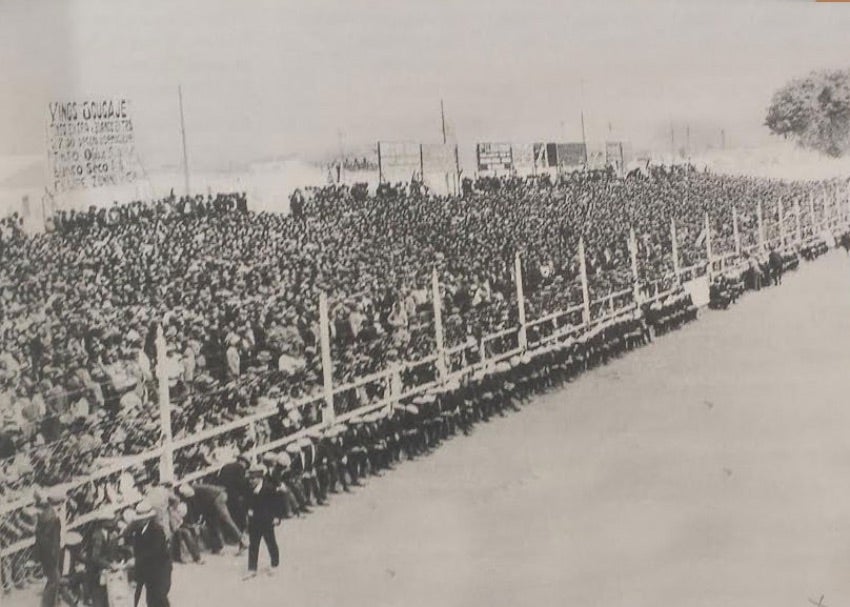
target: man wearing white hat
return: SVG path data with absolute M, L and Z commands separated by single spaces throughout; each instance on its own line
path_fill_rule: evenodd
M 108 607 L 108 595 L 105 581 L 102 577 L 104 572 L 111 569 L 114 553 L 114 546 L 111 534 L 112 528 L 115 522 L 115 514 L 107 509 L 98 513 L 92 522 L 93 528 L 89 534 L 85 554 L 86 582 L 88 586 L 89 594 L 93 607 Z
M 272 570 L 279 565 L 279 551 L 275 535 L 275 522 L 281 515 L 279 508 L 279 495 L 266 475 L 266 468 L 261 465 L 251 467 L 249 471 L 249 481 L 251 488 L 248 498 L 248 533 L 249 537 L 248 564 L 249 577 L 255 576 L 257 570 L 260 542 L 264 540 L 269 553 Z
M 135 519 L 139 525 L 133 540 L 135 563 L 135 575 L 137 582 L 136 597 L 140 595 L 141 588 L 144 587 L 146 594 L 146 600 L 148 607 L 170 607 L 168 596 L 171 584 L 172 563 L 165 532 L 156 520 L 157 516 L 156 510 L 147 502 L 143 500 L 137 504 L 135 511 Z
M 61 548 L 60 543 L 61 523 L 54 506 L 62 503 L 64 496 L 59 490 L 55 489 L 45 495 L 39 491 L 36 495 L 36 502 L 43 508 L 38 515 L 35 532 L 35 552 L 46 581 L 41 601 L 42 607 L 56 607 L 58 595 L 60 575 L 60 560 Z

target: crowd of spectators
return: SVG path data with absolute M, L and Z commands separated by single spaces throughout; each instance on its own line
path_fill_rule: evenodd
M 556 180 L 548 177 L 486 179 L 467 183 L 462 196 L 431 197 L 416 185 L 384 185 L 372 196 L 364 186 L 336 185 L 307 191 L 294 215 L 249 212 L 245 194 L 168 198 L 79 212 L 62 212 L 53 217 L 45 234 L 29 235 L 9 224 L 0 242 L 0 416 L 0 499 L 13 502 L 27 486 L 53 484 L 93 471 L 106 462 L 150 450 L 160 442 L 158 375 L 165 373 L 170 391 L 173 434 L 178 439 L 258 411 L 277 408 L 283 414 L 261 424 L 256 432 L 276 438 L 320 420 L 319 398 L 322 382 L 319 294 L 327 293 L 334 384 L 338 386 L 399 363 L 424 359 L 436 351 L 431 273 L 438 273 L 446 347 L 469 342 L 518 323 L 513 256 L 521 254 L 527 319 L 534 319 L 580 302 L 578 242 L 584 239 L 592 300 L 632 286 L 630 230 L 634 229 L 639 281 L 648 284 L 670 278 L 671 220 L 676 220 L 681 268 L 706 261 L 704 218 L 708 212 L 715 255 L 734 251 L 732 209 L 736 208 L 743 245 L 753 244 L 759 200 L 766 224 L 777 225 L 781 214 L 788 230 L 796 200 L 808 208 L 808 196 L 821 185 L 715 175 L 683 165 L 620 178 L 605 172 Z M 374 382 L 335 396 L 338 413 L 384 395 L 385 385 Z M 195 469 L 224 455 L 227 434 L 218 443 L 181 452 L 179 464 Z M 828 210 L 819 199 L 820 217 Z M 164 351 L 156 346 L 161 331 Z

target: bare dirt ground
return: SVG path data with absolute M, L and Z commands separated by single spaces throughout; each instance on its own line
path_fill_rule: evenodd
M 277 604 L 305 607 L 589 605 L 594 606 L 806 606 L 822 597 L 828 607 L 850 603 L 850 258 L 837 251 L 789 276 L 782 287 L 750 295 L 727 312 L 702 312 L 700 320 L 526 405 L 522 412 L 478 426 L 472 436 L 455 438 L 432 455 L 403 465 L 350 495 L 340 495 L 306 519 L 286 522 L 277 530 L 284 560 L 276 575 L 240 582 L 245 563 L 233 557 L 212 558 L 204 565 L 176 566 L 171 604 L 250 607 Z

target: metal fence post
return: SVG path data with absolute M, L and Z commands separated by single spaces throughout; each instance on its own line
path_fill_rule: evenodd
M 432 293 L 436 343 L 436 364 L 438 375 L 438 379 L 442 380 L 446 377 L 447 373 L 446 355 L 444 341 L 444 331 L 442 319 L 442 299 L 437 271 L 435 268 L 432 272 Z
M 523 279 L 520 254 L 517 252 L 515 255 L 515 279 L 517 296 L 519 324 L 518 341 L 518 346 L 523 350 L 527 350 L 527 339 L 526 316 Z
M 173 450 L 173 442 L 171 418 L 171 407 L 169 387 L 168 383 L 167 350 L 162 324 L 157 329 L 156 345 L 157 357 L 157 373 L 161 431 L 162 445 L 162 451 L 159 468 L 160 482 L 174 481 Z
M 335 415 L 333 393 L 333 373 L 330 348 L 330 335 L 328 309 L 327 296 L 325 292 L 321 292 L 319 301 L 320 339 L 323 376 L 323 388 L 325 404 L 323 411 L 322 420 L 325 424 L 329 425 L 333 423 L 335 419 Z
M 587 276 L 584 239 L 581 236 L 579 243 L 578 250 L 580 270 L 580 274 L 583 302 L 583 324 L 589 325 L 590 321 L 590 305 L 589 288 Z

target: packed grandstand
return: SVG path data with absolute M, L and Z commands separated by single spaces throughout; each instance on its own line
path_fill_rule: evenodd
M 415 185 L 382 185 L 377 192 L 341 185 L 310 189 L 290 215 L 251 212 L 245 194 L 179 197 L 55 215 L 47 234 L 25 235 L 13 218 L 4 222 L 0 269 L 2 349 L 0 356 L 0 498 L 5 503 L 0 523 L 0 562 L 5 590 L 34 576 L 30 546 L 34 526 L 33 491 L 58 484 L 68 489 L 64 512 L 68 528 L 80 529 L 99 509 L 129 507 L 158 479 L 164 450 L 170 451 L 176 483 L 199 480 L 216 484 L 218 470 L 242 454 L 280 468 L 294 494 L 287 515 L 300 514 L 335 488 L 435 447 L 443 438 L 508 409 L 533 393 L 558 384 L 695 317 L 696 309 L 683 281 L 707 275 L 713 305 L 724 307 L 744 292 L 774 278 L 770 254 L 778 255 L 781 271 L 824 250 L 827 231 L 837 236 L 848 220 L 846 182 L 794 182 L 716 175 L 683 164 L 620 177 L 605 171 L 563 177 L 491 178 L 466 182 L 461 196 L 434 197 Z M 322 317 L 325 297 L 330 348 L 323 354 Z

